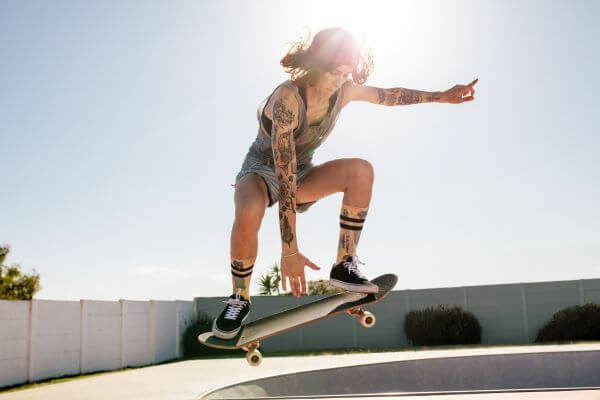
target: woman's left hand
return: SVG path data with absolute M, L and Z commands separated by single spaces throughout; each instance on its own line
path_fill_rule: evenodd
M 474 100 L 475 91 L 473 87 L 478 81 L 478 78 L 467 85 L 456 85 L 452 88 L 446 91 L 441 93 L 440 102 L 444 103 L 459 104 L 466 101 L 470 101 Z

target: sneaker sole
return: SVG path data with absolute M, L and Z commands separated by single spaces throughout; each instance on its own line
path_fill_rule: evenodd
M 212 333 L 213 333 L 215 337 L 226 340 L 234 338 L 239 332 L 242 328 L 243 324 L 248 317 L 249 313 L 241 320 L 240 327 L 238 328 L 234 331 L 222 331 L 217 328 L 216 323 L 216 318 L 213 322 Z
M 341 281 L 333 279 L 330 279 L 329 283 L 333 286 L 347 290 L 347 291 L 363 293 L 378 293 L 379 287 L 373 284 L 366 285 L 362 284 L 354 284 Z

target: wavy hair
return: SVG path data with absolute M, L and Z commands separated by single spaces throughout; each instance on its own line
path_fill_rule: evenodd
M 333 70 L 341 65 L 348 65 L 352 67 L 352 81 L 359 86 L 365 83 L 374 66 L 372 53 L 370 49 L 361 49 L 355 37 L 348 31 L 342 28 L 335 28 L 328 28 L 318 32 L 312 40 L 310 30 L 304 36 L 292 44 L 285 56 L 281 59 L 280 63 L 296 85 L 305 87 L 315 85 L 322 73 Z

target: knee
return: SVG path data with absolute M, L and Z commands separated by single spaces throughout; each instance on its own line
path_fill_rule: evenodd
M 357 182 L 372 184 L 374 180 L 374 169 L 372 165 L 369 161 L 359 158 L 351 159 L 350 177 L 350 182 Z
M 265 205 L 261 203 L 257 202 L 246 202 L 236 207 L 235 220 L 235 224 L 241 227 L 246 227 L 252 229 L 258 229 L 260 225 L 265 212 Z

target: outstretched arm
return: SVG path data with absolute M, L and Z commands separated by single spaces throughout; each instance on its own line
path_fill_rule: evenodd
M 402 88 L 395 88 L 385 89 L 376 87 L 356 85 L 350 83 L 344 100 L 346 104 L 351 101 L 363 101 L 388 106 L 405 105 L 435 102 L 456 104 L 473 100 L 475 92 L 473 86 L 477 83 L 478 79 L 476 79 L 468 85 L 456 85 L 452 88 L 444 92 L 431 92 Z

